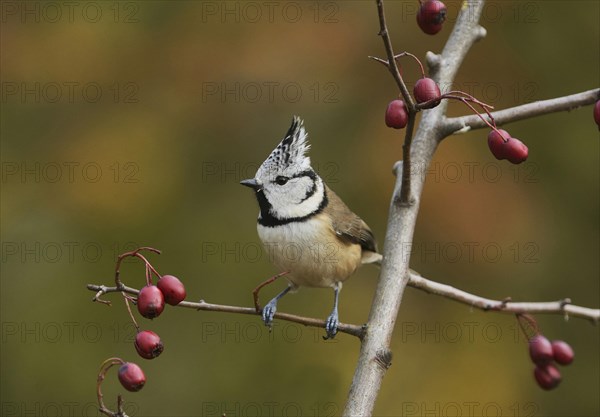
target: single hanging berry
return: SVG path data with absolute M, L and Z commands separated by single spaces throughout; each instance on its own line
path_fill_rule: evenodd
M 560 384 L 561 380 L 561 375 L 559 371 L 554 365 L 550 364 L 536 366 L 534 372 L 534 376 L 538 385 L 542 388 L 546 390 L 550 390 L 556 388 Z
M 145 374 L 139 366 L 135 363 L 127 362 L 120 366 L 118 373 L 118 378 L 124 388 L 129 391 L 134 392 L 141 390 L 145 384 L 146 380 Z
M 506 159 L 505 151 L 506 152 L 505 142 L 506 143 L 510 137 L 510 135 L 507 131 L 502 129 L 492 130 L 488 135 L 488 145 L 490 150 L 495 157 L 499 160 Z
M 441 96 L 440 88 L 434 80 L 430 78 L 425 77 L 418 80 L 415 84 L 413 91 L 414 96 L 417 103 L 421 104 L 437 98 Z M 440 103 L 440 100 L 436 100 L 428 105 L 427 107 L 423 107 L 429 109 L 435 107 Z
M 134 344 L 136 350 L 140 356 L 146 359 L 152 359 L 158 356 L 163 352 L 164 348 L 163 344 L 159 336 L 155 333 L 151 331 L 140 331 L 136 336 Z
M 432 35 L 436 34 L 441 30 L 446 17 L 447 9 L 444 3 L 438 0 L 428 0 L 422 3 L 417 13 L 417 21 L 418 25 L 424 33 Z
M 157 284 L 158 288 L 160 289 L 164 296 L 165 302 L 171 305 L 176 305 L 185 299 L 186 295 L 186 291 L 184 285 L 179 279 L 174 276 L 170 275 L 163 275 L 159 280 Z
M 519 164 L 523 162 L 527 159 L 528 155 L 528 147 L 522 142 L 518 139 L 511 137 L 507 143 L 506 155 L 506 159 L 515 164 Z
M 153 285 L 147 285 L 141 289 L 138 295 L 137 304 L 138 310 L 143 317 L 151 319 L 159 316 L 164 309 L 165 303 L 163 294 L 159 288 Z
M 565 342 L 561 340 L 555 340 L 551 342 L 553 353 L 553 357 L 555 361 L 559 364 L 564 365 L 568 365 L 573 362 L 574 356 L 574 352 L 570 345 Z
M 538 334 L 529 340 L 529 350 L 532 361 L 536 364 L 541 366 L 550 363 L 553 359 L 553 350 L 552 345 L 548 339 L 542 335 Z
M 406 127 L 408 120 L 408 114 L 404 100 L 397 99 L 390 102 L 386 110 L 385 117 L 385 122 L 387 126 L 392 128 L 399 129 Z

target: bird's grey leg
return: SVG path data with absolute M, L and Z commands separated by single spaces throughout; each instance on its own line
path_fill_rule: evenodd
M 286 295 L 294 286 L 290 285 L 275 297 L 263 308 L 262 313 L 262 319 L 266 326 L 270 327 L 274 316 L 277 309 L 277 303 L 279 299 Z
M 338 312 L 338 304 L 339 294 L 341 290 L 342 285 L 340 282 L 336 282 L 334 289 L 334 306 L 332 312 L 329 316 L 326 321 L 326 331 L 327 335 L 323 338 L 326 340 L 334 338 L 337 333 L 338 321 L 339 321 Z

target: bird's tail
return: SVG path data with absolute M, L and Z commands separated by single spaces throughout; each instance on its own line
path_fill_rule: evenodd
M 383 257 L 381 254 L 374 252 L 363 252 L 362 263 L 363 264 L 373 264 L 379 267 L 381 267 Z M 410 268 L 409 267 L 409 271 L 411 274 L 421 276 L 421 274 L 414 270 Z
M 375 264 L 379 266 L 381 266 L 381 264 L 383 257 L 382 255 L 376 252 L 367 251 L 363 251 L 361 262 L 363 264 Z

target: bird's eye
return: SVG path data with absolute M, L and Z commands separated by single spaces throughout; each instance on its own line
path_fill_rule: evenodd
M 289 178 L 282 176 L 277 176 L 275 180 L 276 184 L 280 185 L 284 185 L 288 182 Z

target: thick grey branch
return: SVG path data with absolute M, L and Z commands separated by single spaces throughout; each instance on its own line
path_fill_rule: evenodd
M 411 177 L 411 204 L 400 204 L 402 170 L 398 164 L 395 168 L 397 179 L 391 203 L 384 246 L 384 254 L 379 281 L 372 305 L 367 328 L 361 346 L 361 350 L 343 416 L 372 416 L 378 392 L 383 378 L 389 364 L 381 358 L 389 358 L 391 338 L 404 291 L 409 279 L 410 242 L 412 242 L 425 176 L 419 175 Z M 484 2 L 483 0 L 472 0 L 464 3 L 451 35 L 441 55 L 434 60 L 436 64 L 432 71 L 432 77 L 440 84 L 450 86 L 458 69 L 470 47 L 485 34 L 485 30 L 478 25 Z M 443 136 L 439 124 L 444 114 L 447 104 L 443 102 L 432 110 L 424 111 L 410 150 L 410 156 L 412 163 L 424 168 L 429 166 L 437 145 Z
M 600 99 L 600 89 L 595 89 L 567 96 L 534 102 L 498 111 L 491 113 L 498 126 L 503 125 L 508 123 L 543 115 L 563 111 L 570 111 L 579 107 L 592 104 Z M 482 119 L 475 115 L 450 118 L 444 120 L 442 126 L 445 136 L 455 133 L 462 133 L 472 129 L 486 128 L 487 126 Z M 484 118 L 490 121 L 488 116 L 484 114 Z

